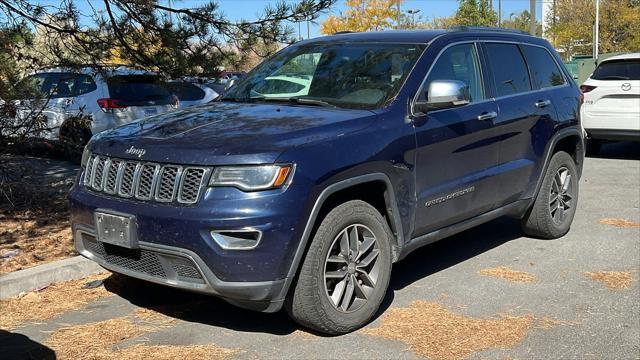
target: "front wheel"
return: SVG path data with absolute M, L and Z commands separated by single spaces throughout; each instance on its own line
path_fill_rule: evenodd
M 561 237 L 568 232 L 576 211 L 578 196 L 578 178 L 576 166 L 572 157 L 567 152 L 559 151 L 552 156 L 540 189 L 531 210 L 526 214 L 522 221 L 522 228 L 525 233 L 532 236 L 549 239 Z
M 352 331 L 366 324 L 376 313 L 386 293 L 391 271 L 391 244 L 392 234 L 385 220 L 377 210 L 366 202 L 355 200 L 341 204 L 328 213 L 318 228 L 302 265 L 298 280 L 284 306 L 292 318 L 302 325 L 327 334 L 340 334 Z

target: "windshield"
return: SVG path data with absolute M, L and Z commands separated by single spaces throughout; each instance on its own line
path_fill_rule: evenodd
M 222 99 L 232 101 L 292 101 L 303 104 L 314 105 L 325 105 L 338 107 L 372 109 L 380 107 L 388 100 L 394 97 L 426 46 L 417 44 L 376 44 L 354 43 L 330 44 L 323 43 L 288 47 L 264 62 L 233 86 Z

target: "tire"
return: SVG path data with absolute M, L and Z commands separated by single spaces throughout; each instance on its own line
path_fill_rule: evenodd
M 565 152 L 559 151 L 552 156 L 547 169 L 540 189 L 532 207 L 522 220 L 522 229 L 528 235 L 540 238 L 549 239 L 559 238 L 568 232 L 574 217 L 578 200 L 578 188 L 579 184 L 575 162 L 571 156 Z
M 336 335 L 350 332 L 361 327 L 370 321 L 377 311 L 386 293 L 391 273 L 391 240 L 393 236 L 386 221 L 376 209 L 364 201 L 354 200 L 339 205 L 329 212 L 318 228 L 302 264 L 297 282 L 285 302 L 285 308 L 291 317 L 301 325 L 326 334 Z M 343 242 L 345 234 L 349 240 L 357 233 L 358 255 L 351 254 L 348 261 L 344 260 L 344 245 L 351 244 L 350 249 L 356 243 L 351 241 Z M 352 290 L 353 297 L 345 301 Z M 371 235 L 375 238 L 371 244 Z M 362 274 L 368 271 L 368 276 Z

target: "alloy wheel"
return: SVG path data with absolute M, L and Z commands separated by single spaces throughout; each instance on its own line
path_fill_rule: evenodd
M 566 217 L 568 212 L 573 206 L 572 199 L 572 191 L 573 187 L 571 175 L 567 167 L 561 167 L 556 173 L 553 180 L 549 197 L 549 208 L 551 216 L 555 224 L 559 225 L 563 223 Z
M 333 306 L 341 312 L 352 312 L 361 308 L 372 294 L 378 282 L 380 273 L 380 264 L 378 260 L 380 252 L 376 236 L 369 228 L 361 224 L 353 224 L 340 231 L 332 243 L 325 261 L 324 272 L 325 292 Z

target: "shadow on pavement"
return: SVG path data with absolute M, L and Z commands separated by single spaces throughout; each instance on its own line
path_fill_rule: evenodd
M 603 144 L 600 151 L 597 155 L 591 155 L 588 157 L 595 158 L 611 159 L 632 160 L 640 160 L 640 142 L 612 142 Z
M 260 313 L 235 307 L 217 298 L 188 292 L 154 284 L 115 274 L 105 281 L 105 287 L 139 307 L 148 308 L 184 321 L 222 327 L 238 331 L 266 333 L 278 335 L 286 335 L 302 328 L 291 320 L 284 310 L 274 314 Z M 419 249 L 400 262 L 394 265 L 389 290 L 375 318 L 379 317 L 392 304 L 395 290 L 400 290 L 423 278 L 469 259 L 522 236 L 518 219 L 501 218 Z
M 2 358 L 7 360 L 12 359 L 42 359 L 42 360 L 57 359 L 54 351 L 46 346 L 32 340 L 28 337 L 24 335 L 10 332 L 4 330 L 0 330 L 0 347 L 2 354 Z

